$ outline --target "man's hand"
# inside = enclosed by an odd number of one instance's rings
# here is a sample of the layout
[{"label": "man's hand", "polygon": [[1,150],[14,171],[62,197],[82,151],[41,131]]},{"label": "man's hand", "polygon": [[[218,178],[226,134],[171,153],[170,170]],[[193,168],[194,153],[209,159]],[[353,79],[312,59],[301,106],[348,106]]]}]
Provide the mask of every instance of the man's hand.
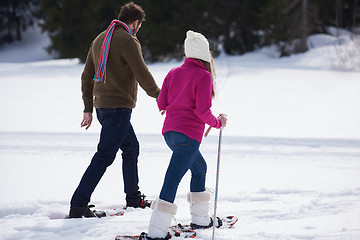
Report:
[{"label": "man's hand", "polygon": [[91,112],[84,112],[83,117],[83,119],[81,123],[81,127],[85,127],[85,130],[87,130],[91,125],[93,117]]}]

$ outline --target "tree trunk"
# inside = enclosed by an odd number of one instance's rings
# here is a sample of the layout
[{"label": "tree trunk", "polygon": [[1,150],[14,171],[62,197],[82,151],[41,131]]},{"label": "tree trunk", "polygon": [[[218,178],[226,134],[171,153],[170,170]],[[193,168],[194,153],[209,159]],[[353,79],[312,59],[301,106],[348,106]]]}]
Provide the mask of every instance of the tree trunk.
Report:
[{"label": "tree trunk", "polygon": [[341,12],[342,14],[341,5],[342,5],[341,0],[336,0],[336,24],[337,32],[337,36],[339,36],[339,30],[342,26],[342,16]]},{"label": "tree trunk", "polygon": [[357,14],[358,10],[358,0],[356,0],[354,1],[354,5],[353,18],[352,29],[356,27]]},{"label": "tree trunk", "polygon": [[308,50],[307,43],[308,28],[307,27],[307,18],[308,4],[308,0],[302,0],[302,4],[301,25],[301,37],[300,50],[301,52],[305,52]]}]

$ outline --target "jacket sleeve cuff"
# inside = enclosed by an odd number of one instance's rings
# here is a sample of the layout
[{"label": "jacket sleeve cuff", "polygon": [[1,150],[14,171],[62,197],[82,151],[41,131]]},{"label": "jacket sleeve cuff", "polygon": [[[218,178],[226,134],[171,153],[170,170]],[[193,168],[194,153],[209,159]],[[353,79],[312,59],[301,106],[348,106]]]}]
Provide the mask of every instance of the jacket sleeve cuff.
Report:
[{"label": "jacket sleeve cuff", "polygon": [[93,110],[93,106],[91,105],[85,105],[84,110],[84,112],[91,112],[92,114]]}]

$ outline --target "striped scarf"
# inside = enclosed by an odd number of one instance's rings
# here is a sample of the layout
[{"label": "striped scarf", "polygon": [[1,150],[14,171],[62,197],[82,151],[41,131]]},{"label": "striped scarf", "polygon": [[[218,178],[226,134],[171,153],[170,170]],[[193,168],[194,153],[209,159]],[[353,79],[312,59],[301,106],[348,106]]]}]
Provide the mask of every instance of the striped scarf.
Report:
[{"label": "striped scarf", "polygon": [[135,36],[132,31],[124,22],[117,20],[113,20],[109,26],[106,33],[105,37],[103,41],[98,64],[97,70],[94,76],[94,81],[97,82],[103,82],[104,75],[106,70],[106,66],[110,45],[112,36],[116,25],[118,24],[124,26],[127,32],[133,36]]}]

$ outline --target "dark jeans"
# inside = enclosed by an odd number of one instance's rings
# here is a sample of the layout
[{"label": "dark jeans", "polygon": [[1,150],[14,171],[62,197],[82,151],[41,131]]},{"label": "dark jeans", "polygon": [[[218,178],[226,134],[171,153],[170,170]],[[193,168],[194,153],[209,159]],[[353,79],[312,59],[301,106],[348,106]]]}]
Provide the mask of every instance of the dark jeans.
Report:
[{"label": "dark jeans", "polygon": [[164,134],[164,137],[167,144],[173,152],[165,177],[162,189],[160,195],[160,199],[173,203],[174,202],[178,186],[185,173],[190,169],[191,173],[190,192],[201,192],[205,191],[205,183],[206,177],[207,167],[206,163],[199,150],[200,143],[195,140],[190,138],[184,134],[179,132],[173,131],[169,131]]},{"label": "dark jeans", "polygon": [[91,162],[84,174],[71,200],[71,206],[82,206],[87,205],[90,201],[91,195],[108,167],[113,163],[119,148],[122,150],[122,155],[123,161],[122,165],[124,185],[124,189],[127,201],[136,200],[140,197],[140,193],[138,185],[138,170],[137,166],[139,151],[139,144],[132,126],[130,122],[131,114],[132,110],[127,108],[120,108],[114,109],[102,108],[100,109],[96,109],[97,117],[102,127],[100,135],[100,139],[97,150],[93,157]]}]

